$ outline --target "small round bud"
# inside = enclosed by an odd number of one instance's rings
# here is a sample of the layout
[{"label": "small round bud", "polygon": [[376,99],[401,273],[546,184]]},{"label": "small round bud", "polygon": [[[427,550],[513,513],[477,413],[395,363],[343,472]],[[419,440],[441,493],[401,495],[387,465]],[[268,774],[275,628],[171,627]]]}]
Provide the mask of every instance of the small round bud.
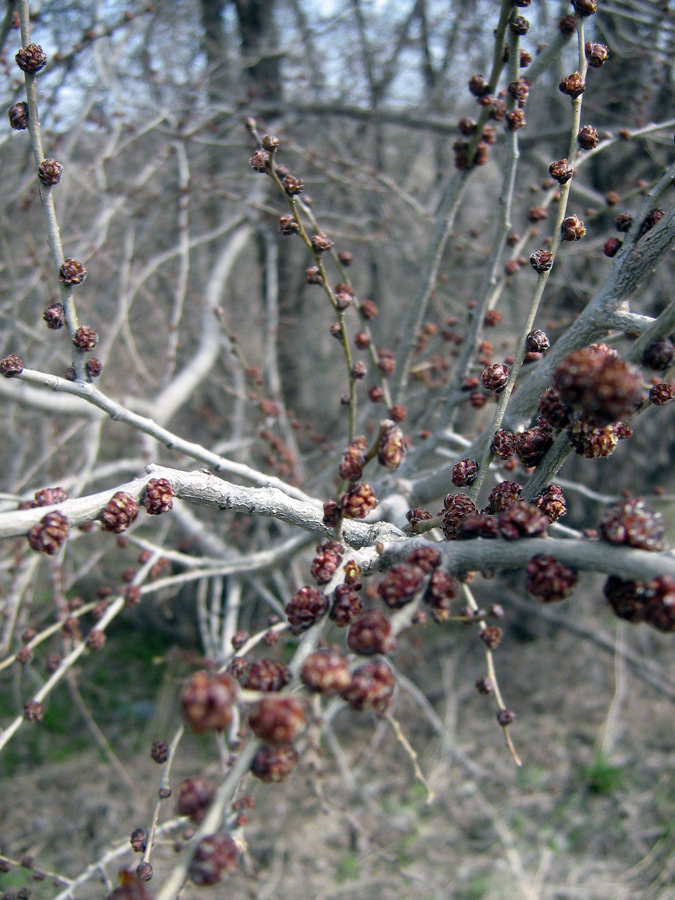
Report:
[{"label": "small round bud", "polygon": [[151,750],[151,757],[156,763],[161,764],[165,763],[169,756],[169,745],[167,741],[163,740],[157,740],[153,742]]},{"label": "small round bud", "polygon": [[499,710],[496,717],[498,722],[502,727],[506,727],[512,724],[516,719],[516,714],[511,710],[507,708]]},{"label": "small round bud", "polygon": [[249,716],[249,723],[253,732],[258,738],[275,745],[293,743],[306,728],[306,718],[304,705],[294,697],[280,697],[276,698],[266,698],[262,700],[254,707]]},{"label": "small round bud", "polygon": [[559,88],[560,91],[574,99],[582,95],[587,87],[579,72],[574,72],[570,75],[565,77],[560,81]]},{"label": "small round bud", "polygon": [[41,46],[36,44],[31,43],[19,50],[15,56],[15,60],[19,68],[24,72],[34,74],[43,69],[47,62],[47,57]]},{"label": "small round bud", "polygon": [[23,364],[21,359],[13,353],[11,355],[1,360],[0,361],[0,375],[7,378],[17,377],[23,370]]},{"label": "small round bud", "polygon": [[20,101],[9,108],[8,115],[11,128],[15,130],[23,130],[27,129],[28,125],[29,108],[27,103],[24,101]]},{"label": "small round bud", "polygon": [[50,158],[45,158],[37,169],[38,178],[44,186],[52,186],[57,184],[61,180],[63,169],[62,165],[54,159]]},{"label": "small round bud", "polygon": [[71,258],[65,258],[59,270],[59,280],[63,283],[69,285],[79,285],[86,279],[87,271],[83,264],[76,260]]},{"label": "small round bud", "polygon": [[550,342],[548,337],[544,331],[540,330],[536,330],[528,333],[526,340],[526,349],[530,352],[545,353],[550,347]]},{"label": "small round bud", "polygon": [[584,224],[576,215],[565,217],[561,226],[562,239],[567,242],[578,241],[585,235],[586,231]]},{"label": "small round bud", "polygon": [[599,138],[597,130],[594,126],[586,125],[578,132],[577,140],[581,148],[588,150],[595,148],[599,142]]},{"label": "small round bud", "polygon": [[100,516],[103,531],[115,533],[119,534],[124,531],[131,525],[138,515],[138,506],[134,498],[129,494],[119,491],[113,495]]}]

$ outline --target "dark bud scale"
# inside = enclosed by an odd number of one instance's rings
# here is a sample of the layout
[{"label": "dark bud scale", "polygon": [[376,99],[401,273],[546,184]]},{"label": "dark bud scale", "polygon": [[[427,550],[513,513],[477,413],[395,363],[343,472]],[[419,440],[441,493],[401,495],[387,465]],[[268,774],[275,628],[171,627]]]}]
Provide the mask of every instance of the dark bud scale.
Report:
[{"label": "dark bud scale", "polygon": [[543,353],[550,349],[550,340],[544,331],[540,330],[534,330],[527,335],[526,342],[526,348],[528,352]]},{"label": "dark bud scale", "polygon": [[219,832],[203,838],[198,845],[188,871],[189,878],[198,886],[211,886],[220,882],[226,874],[234,872],[237,867],[237,859],[239,851],[236,843],[229,836]]},{"label": "dark bud scale", "polygon": [[601,537],[610,543],[630,546],[645,550],[658,552],[665,549],[663,517],[657,512],[652,512],[646,508],[642,499],[636,498],[631,498],[623,501],[606,509],[600,521],[598,529]]},{"label": "dark bud scale", "polygon": [[540,249],[531,254],[529,261],[531,266],[536,272],[541,273],[549,271],[552,265],[553,255],[551,251]]},{"label": "dark bud scale", "polygon": [[25,101],[20,101],[9,108],[8,115],[11,128],[15,130],[26,130],[28,126],[29,107]]},{"label": "dark bud scale", "polygon": [[295,196],[301,193],[304,187],[303,181],[289,174],[282,179],[283,186],[286,192],[289,196]]},{"label": "dark bud scale", "polygon": [[426,509],[419,507],[414,507],[406,512],[406,518],[410,524],[411,530],[414,532],[419,531],[419,526],[423,521],[427,521],[433,518],[432,514]]},{"label": "dark bud scale", "polygon": [[305,279],[307,284],[314,285],[323,285],[323,280],[319,268],[314,266],[315,267],[308,267],[305,272]]},{"label": "dark bud scale", "polygon": [[325,584],[329,582],[337,570],[337,568],[342,560],[344,549],[343,545],[336,541],[329,541],[316,547],[316,555],[312,561],[311,572],[318,584]]},{"label": "dark bud scale", "polygon": [[586,41],[585,44],[585,55],[589,65],[594,68],[599,68],[609,59],[608,47],[601,43]]},{"label": "dark bud scale", "polygon": [[352,676],[346,659],[338,652],[331,650],[319,650],[309,655],[303,665],[301,672],[301,679],[309,688],[326,696],[340,694],[351,686]]},{"label": "dark bud scale", "polygon": [[212,782],[201,776],[187,778],[178,785],[177,802],[177,811],[179,815],[189,817],[193,823],[197,824],[201,822],[215,795],[215,786]]},{"label": "dark bud scale", "polygon": [[395,679],[391,668],[382,660],[376,660],[356,668],[353,673],[352,684],[342,695],[352,708],[358,711],[370,708],[383,715],[392,704],[395,685]]},{"label": "dark bud scale", "polygon": [[361,482],[353,487],[341,497],[340,504],[343,516],[352,519],[364,519],[374,510],[377,505],[377,499],[370,484],[366,482]]},{"label": "dark bud scale", "polygon": [[647,346],[643,354],[642,359],[642,364],[654,370],[661,371],[667,369],[673,364],[673,360],[675,356],[675,349],[672,343],[667,337],[656,341]]},{"label": "dark bud scale", "polygon": [[568,15],[561,18],[558,23],[558,28],[561,33],[566,36],[570,36],[576,32],[576,23],[573,15]]},{"label": "dark bud scale", "polygon": [[56,555],[68,536],[69,530],[68,518],[58,511],[53,511],[46,514],[39,522],[31,528],[28,534],[29,544],[33,550],[43,552],[49,555]]},{"label": "dark bud scale", "polygon": [[378,463],[390,471],[394,471],[400,466],[406,451],[406,445],[404,436],[402,430],[397,426],[393,426],[386,430],[379,440],[378,449]]},{"label": "dark bud scale", "polygon": [[497,537],[497,523],[495,517],[487,513],[481,512],[469,513],[458,522],[456,529],[456,536],[458,540],[469,540],[478,537],[485,539],[492,539]]},{"label": "dark bud scale", "polygon": [[34,508],[43,507],[61,503],[68,499],[67,493],[62,487],[58,486],[57,487],[41,489],[35,492],[33,501],[30,505]]},{"label": "dark bud scale", "polygon": [[298,752],[289,744],[276,746],[266,745],[261,747],[256,753],[251,764],[251,772],[253,776],[265,783],[278,783],[286,779],[298,762]]},{"label": "dark bud scale", "polygon": [[213,674],[206,671],[199,671],[192,676],[182,690],[180,698],[184,719],[196,732],[221,731],[231,724],[233,716],[233,707],[237,693],[237,685],[231,676],[226,673]]},{"label": "dark bud scale", "polygon": [[17,377],[23,370],[23,363],[21,359],[13,353],[0,361],[0,375],[7,378]]},{"label": "dark bud scale", "polygon": [[516,482],[510,482],[505,480],[496,485],[492,490],[488,498],[487,509],[490,513],[495,514],[501,512],[520,500],[520,496],[522,489],[521,485]]},{"label": "dark bud scale", "polygon": [[566,502],[562,488],[558,485],[552,484],[546,490],[542,496],[537,501],[537,505],[541,511],[548,519],[552,524],[567,513],[567,509]]},{"label": "dark bud scale", "polygon": [[87,371],[87,375],[91,378],[96,378],[100,375],[103,370],[103,364],[100,359],[98,359],[93,355],[92,358],[87,360],[85,367]]},{"label": "dark bud scale", "polygon": [[506,386],[509,374],[509,367],[503,364],[494,364],[487,367],[481,374],[481,382],[486,389],[498,394],[502,392]]},{"label": "dark bud scale", "polygon": [[656,405],[662,405],[674,399],[675,397],[675,389],[671,384],[665,383],[661,383],[651,387],[649,393],[649,398],[652,403]]},{"label": "dark bud scale", "polygon": [[349,626],[347,638],[347,644],[350,650],[361,655],[387,654],[394,649],[396,644],[389,621],[379,610],[372,609],[364,612],[355,619]]},{"label": "dark bud scale", "polygon": [[665,215],[664,210],[656,208],[649,213],[641,225],[638,237],[639,239],[641,237],[653,228]]},{"label": "dark bud scale", "polygon": [[527,467],[537,466],[553,443],[552,429],[547,425],[538,425],[524,431],[516,435],[516,452],[523,465]]},{"label": "dark bud scale", "polygon": [[492,693],[494,689],[493,683],[489,677],[484,676],[476,681],[475,686],[479,693],[484,695],[488,695]]},{"label": "dark bud scale", "polygon": [[512,458],[515,453],[516,447],[516,438],[513,433],[500,428],[495,434],[491,443],[491,452],[498,458],[504,460],[508,460]]},{"label": "dark bud scale", "polygon": [[549,519],[534,505],[523,500],[519,500],[497,515],[497,522],[499,533],[505,539],[512,540],[527,537],[532,537],[545,534],[550,524]]},{"label": "dark bud scale", "polygon": [[522,128],[526,125],[526,120],[524,111],[521,109],[517,109],[507,112],[505,117],[508,129],[512,131],[516,131]]},{"label": "dark bud scale", "polygon": [[553,556],[540,554],[532,558],[526,567],[527,575],[526,588],[535,598],[544,603],[562,601],[572,593],[577,583],[577,576],[575,571],[559,562]]},{"label": "dark bud scale", "polygon": [[41,722],[44,716],[44,709],[41,703],[33,700],[28,700],[24,705],[24,718],[29,722]]},{"label": "dark bud scale", "polygon": [[434,620],[438,622],[447,621],[450,615],[450,608],[451,602],[456,596],[459,590],[459,584],[450,574],[442,570],[434,570],[431,576],[424,600],[430,606]]},{"label": "dark bud scale", "polygon": [[522,36],[526,34],[529,29],[529,22],[524,16],[515,16],[509,24],[510,30],[515,34]]},{"label": "dark bud scale", "polygon": [[66,258],[61,266],[59,270],[59,280],[63,283],[69,285],[79,285],[86,279],[87,271],[83,264],[76,260],[71,258]]},{"label": "dark bud scale", "polygon": [[575,215],[565,217],[561,226],[562,239],[567,242],[571,242],[580,240],[585,235],[586,231],[584,223]]},{"label": "dark bud scale", "polygon": [[402,563],[391,568],[379,583],[377,590],[379,596],[387,606],[393,609],[402,607],[413,601],[424,581],[425,574],[422,569],[409,563]]},{"label": "dark bud scale", "polygon": [[329,528],[335,528],[338,524],[340,520],[341,514],[340,508],[336,502],[331,500],[324,503],[323,506],[323,518],[322,520],[324,525]]},{"label": "dark bud scale", "polygon": [[328,608],[328,599],[318,588],[311,586],[305,586],[295,593],[284,609],[294,635],[299,634],[307,630],[325,614]]},{"label": "dark bud scale", "polygon": [[45,158],[37,169],[38,178],[44,186],[52,186],[58,184],[62,177],[63,167],[59,162],[51,158]]},{"label": "dark bud scale", "polygon": [[306,718],[304,704],[294,697],[279,697],[277,698],[265,698],[255,705],[249,716],[249,723],[254,734],[268,743],[277,745],[293,743],[306,728]]},{"label": "dark bud scale", "polygon": [[603,246],[603,251],[604,255],[610,258],[614,257],[618,252],[622,245],[622,241],[615,237],[611,237],[613,238],[608,239]]},{"label": "dark bud scale", "polygon": [[292,215],[282,215],[279,220],[279,230],[281,234],[287,236],[299,233],[300,227],[295,219]]},{"label": "dark bud scale", "polygon": [[604,593],[616,616],[634,623],[643,622],[664,633],[675,633],[675,578],[667,574],[646,582],[625,581],[615,576],[610,576],[604,586]]},{"label": "dark bud scale", "polygon": [[333,241],[328,238],[324,233],[320,233],[312,236],[311,242],[314,252],[318,254],[326,252],[333,246]]},{"label": "dark bud scale", "polygon": [[158,479],[152,479],[147,483],[143,501],[144,506],[149,515],[159,515],[172,510],[174,492],[168,479],[160,478]]},{"label": "dark bud scale", "polygon": [[94,348],[98,342],[98,335],[94,330],[87,326],[82,326],[77,329],[73,338],[73,343],[77,349],[83,352],[88,352],[94,349]]},{"label": "dark bud scale", "polygon": [[358,594],[354,588],[346,584],[336,587],[334,594],[334,600],[330,610],[330,618],[340,627],[346,627],[360,615],[362,611],[362,603]]},{"label": "dark bud scale", "polygon": [[465,459],[453,466],[452,479],[453,484],[459,487],[469,485],[476,479],[478,472],[478,465],[475,459]]},{"label": "dark bud scale", "polygon": [[269,153],[264,150],[256,150],[250,160],[250,165],[257,173],[266,173],[269,169]]},{"label": "dark bud scale", "polygon": [[36,44],[31,43],[19,50],[15,56],[15,60],[19,68],[26,73],[36,73],[44,68],[47,62],[47,57],[41,46]]},{"label": "dark bud scale", "polygon": [[512,724],[516,719],[516,714],[511,710],[507,708],[502,708],[504,709],[500,709],[496,716],[499,726],[506,727]]},{"label": "dark bud scale", "polygon": [[480,637],[487,648],[492,650],[498,647],[502,638],[502,630],[497,626],[488,626],[480,631]]},{"label": "dark bud scale", "polygon": [[582,17],[586,17],[594,14],[597,9],[597,0],[571,0],[576,15]]},{"label": "dark bud scale", "polygon": [[570,181],[574,174],[574,169],[569,163],[567,158],[563,158],[563,159],[555,161],[549,165],[549,173],[554,180],[563,185]]},{"label": "dark bud scale", "polygon": [[63,327],[65,320],[63,304],[57,303],[44,308],[43,319],[50,330],[57,330]]},{"label": "dark bud scale", "polygon": [[120,491],[113,495],[100,516],[103,531],[115,533],[120,533],[126,530],[131,525],[138,515],[138,505],[135,499],[129,494]]},{"label": "dark bud scale", "polygon": [[136,869],[136,874],[138,878],[141,882],[146,882],[152,879],[153,875],[153,867],[151,863],[144,861],[139,864]]},{"label": "dark bud scale", "polygon": [[528,80],[524,78],[520,78],[509,84],[507,89],[509,94],[521,105],[524,105],[528,98],[530,86]]},{"label": "dark bud scale", "polygon": [[592,426],[599,426],[618,421],[622,416],[632,413],[642,398],[642,379],[639,371],[623,362],[618,356],[603,345],[593,345],[574,352],[567,356],[555,371],[552,380],[553,386],[558,392],[563,403],[574,410],[580,412],[584,420]]},{"label": "dark bud scale", "polygon": [[560,91],[574,99],[583,94],[586,88],[586,84],[579,72],[573,72],[572,74],[563,78],[560,82],[559,87]]},{"label": "dark bud scale", "polygon": [[471,498],[462,493],[445,495],[444,503],[445,511],[443,515],[441,527],[447,540],[452,540],[457,539],[457,528],[462,519],[469,515],[477,513],[477,509]]},{"label": "dark bud scale", "polygon": [[146,848],[146,834],[143,828],[136,828],[131,832],[130,841],[131,846],[134,852],[143,852]]},{"label": "dark bud scale", "polygon": [[285,663],[269,658],[264,658],[250,663],[242,680],[242,684],[246,689],[267,692],[277,692],[290,683],[292,676],[289,668]]},{"label": "dark bud scale", "polygon": [[165,763],[169,756],[169,745],[167,741],[163,740],[157,740],[153,742],[151,750],[151,757],[156,763],[161,764]]},{"label": "dark bud scale", "polygon": [[562,403],[559,393],[553,389],[549,389],[540,396],[538,411],[538,417],[556,429],[560,430],[568,425],[570,421],[571,410]]},{"label": "dark bud scale", "polygon": [[578,132],[577,140],[581,148],[588,150],[595,148],[599,142],[599,138],[597,130],[594,126],[586,125]]},{"label": "dark bud scale", "polygon": [[469,81],[469,89],[470,93],[477,97],[482,97],[489,93],[489,85],[485,77],[479,74],[474,74]]},{"label": "dark bud scale", "polygon": [[344,453],[338,468],[339,475],[343,480],[354,482],[359,480],[362,476],[365,463],[365,451],[367,448],[367,440],[363,437],[358,437],[350,442]]},{"label": "dark bud scale", "polygon": [[633,219],[632,215],[626,213],[622,213],[617,216],[615,222],[615,226],[617,231],[624,233],[630,229]]},{"label": "dark bud scale", "polygon": [[441,562],[441,554],[430,543],[429,545],[420,547],[415,550],[407,557],[406,562],[421,569],[426,574],[437,568]]},{"label": "dark bud scale", "polygon": [[612,424],[600,427],[594,427],[579,419],[570,425],[568,431],[569,442],[577,454],[589,458],[605,458],[612,454],[618,444],[619,438],[616,425]]}]

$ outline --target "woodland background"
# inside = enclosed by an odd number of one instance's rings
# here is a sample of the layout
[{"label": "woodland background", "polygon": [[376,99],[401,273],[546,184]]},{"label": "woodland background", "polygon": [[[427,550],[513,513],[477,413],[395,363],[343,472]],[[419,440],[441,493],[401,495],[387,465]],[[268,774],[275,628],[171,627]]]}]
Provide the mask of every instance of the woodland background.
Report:
[{"label": "woodland background", "polygon": [[[337,462],[347,440],[344,366],[323,294],[305,281],[306,249],[277,230],[284,199],[248,163],[255,146],[245,120],[281,139],[278,160],[303,180],[320,227],[355,258],[348,272],[358,295],[379,305],[371,327],[378,346],[397,349],[406,337],[438,230],[444,227],[458,119],[478,113],[466,84],[472,73],[488,71],[500,3],[463,0],[235,0],[161,0],[149,5],[57,1],[31,4],[34,38],[50,56],[39,86],[45,150],[65,167],[55,198],[64,245],[90,272],[77,297],[80,318],[100,333],[101,389],[124,406],[215,452],[328,499]],[[403,685],[395,710],[436,798],[430,803],[388,724],[352,714],[336,720],[321,754],[308,754],[287,784],[254,786],[246,859],[226,889],[235,897],[321,898],[669,900],[675,885],[675,787],[672,752],[675,675],[668,636],[616,622],[602,596],[602,578],[585,574],[572,600],[550,610],[527,600],[522,570],[496,581],[477,575],[473,588],[480,605],[500,602],[509,610],[497,662],[502,689],[519,718],[513,735],[525,765],[515,768],[487,702],[473,688],[484,669],[484,650],[462,625],[428,625],[403,636],[393,662]],[[49,624],[55,594],[92,600],[119,584],[144,551],[161,564],[162,585],[112,624],[104,650],[84,656],[51,697],[41,727],[24,726],[0,756],[0,855],[18,860],[30,853],[44,870],[73,877],[151,815],[158,779],[149,744],[176,729],[176,687],[202,656],[217,656],[228,630],[226,603],[240,609],[238,626],[253,632],[305,582],[314,539],[278,521],[177,505],[172,514],[136,528],[126,546],[90,533],[75,534],[63,567],[26,552],[24,540],[2,544],[0,658],[16,651],[22,630]],[[602,254],[618,212],[633,211],[673,158],[675,7],[670,1],[611,0],[587,23],[592,36],[610,46],[610,61],[593,73],[582,116],[602,132],[607,148],[580,165],[571,200],[586,221],[587,237],[557,260],[537,322],[554,341],[590,302],[613,263]],[[72,397],[2,379],[1,508],[10,510],[40,487],[61,484],[73,497],[112,487],[143,473],[148,462],[197,469],[195,462]],[[443,422],[445,395],[490,254],[503,162],[499,140],[486,166],[472,172],[433,285],[425,340],[401,396],[413,449]],[[4,124],[0,137],[0,357],[15,352],[32,368],[62,376],[71,359],[68,342],[43,327],[42,309],[58,297],[27,135]],[[594,527],[605,504],[628,488],[662,512],[673,540],[673,411],[653,408],[608,460],[569,459],[562,474],[572,530]],[[558,91],[559,78],[576,68],[574,37],[538,80],[526,108],[512,230],[531,235],[524,256],[538,245],[527,211],[548,195],[548,165],[568,148],[569,100]],[[498,360],[514,350],[534,281],[527,266],[499,273],[501,322],[484,333]],[[180,582],[181,554],[243,559],[286,543],[272,567]],[[0,718],[8,722],[45,677],[39,663],[0,670]],[[1,28],[3,109],[25,96],[13,58],[20,41],[9,1]],[[571,11],[569,2],[534,3],[525,48],[561,41],[556,22]],[[221,771],[210,742],[186,736],[172,779]],[[634,309],[656,316],[672,301],[673,263],[669,257],[642,290]],[[0,890],[13,897],[28,885],[37,900],[59,893],[50,880],[32,883],[29,870],[15,867],[0,876]],[[490,421],[493,403],[476,410],[463,399],[453,431],[471,441]],[[367,378],[357,433],[374,428],[383,411],[366,401]],[[425,470],[445,464],[458,447],[438,440]],[[275,652],[285,659],[296,645],[284,636]],[[103,897],[94,882],[77,896]],[[171,840],[157,855],[171,862]]]}]

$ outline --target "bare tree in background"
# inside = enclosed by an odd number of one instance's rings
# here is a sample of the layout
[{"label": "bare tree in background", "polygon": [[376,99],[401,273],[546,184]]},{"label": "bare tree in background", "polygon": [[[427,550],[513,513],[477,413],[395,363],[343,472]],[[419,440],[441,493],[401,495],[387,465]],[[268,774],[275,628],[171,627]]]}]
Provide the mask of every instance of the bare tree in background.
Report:
[{"label": "bare tree in background", "polygon": [[[93,840],[69,836],[83,850],[71,861],[54,849],[25,858],[35,841],[8,826],[0,838],[0,872],[31,872],[39,897],[173,900],[228,878],[249,893],[259,868],[252,783],[285,781],[297,766],[323,798],[328,756],[345,792],[376,808],[341,741],[364,742],[360,718],[388,726],[405,760],[405,783],[417,782],[429,804],[439,788],[419,757],[414,734],[421,716],[448,757],[477,780],[486,772],[438,714],[435,688],[414,661],[449,660],[463,646],[478,674],[460,682],[484,702],[476,727],[503,736],[508,763],[520,767],[532,742],[517,740],[523,701],[499,659],[539,622],[584,644],[610,669],[611,654],[665,704],[675,699],[668,649],[675,622],[675,558],[672,552],[672,416],[675,315],[672,257],[675,235],[672,138],[674,11],[670,2],[477,3],[268,0],[180,0],[123,8],[114,2],[32,4],[6,2],[0,34],[8,121],[0,143],[3,176],[0,393],[4,412],[0,634],[0,765],[9,780],[40,734],[83,728],[133,802],[132,842],[115,843],[117,822]],[[95,673],[113,685],[131,631],[162,665],[164,682],[137,679],[137,702],[154,708],[153,731],[137,720],[123,743],[98,720]],[[559,873],[520,859],[506,827],[495,826],[518,896],[557,898]],[[442,874],[425,873],[419,897],[450,889]],[[345,820],[357,846],[362,825],[348,806]],[[667,900],[664,880],[639,897]],[[627,879],[612,899],[639,895]],[[157,776],[134,769],[151,755]],[[273,896],[275,874],[258,896]]]}]

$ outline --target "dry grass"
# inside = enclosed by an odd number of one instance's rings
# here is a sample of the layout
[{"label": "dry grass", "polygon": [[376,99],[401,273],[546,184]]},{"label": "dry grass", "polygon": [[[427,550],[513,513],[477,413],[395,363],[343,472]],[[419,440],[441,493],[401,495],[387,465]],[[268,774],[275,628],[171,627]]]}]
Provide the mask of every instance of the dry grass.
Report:
[{"label": "dry grass", "polygon": [[[403,640],[394,661],[402,672],[414,672],[416,683],[424,688],[444,731],[403,691],[395,713],[420,756],[420,765],[436,798],[428,804],[423,786],[413,778],[411,761],[386,723],[344,712],[335,722],[335,742],[327,741],[320,755],[307,756],[292,779],[280,786],[246,785],[257,800],[245,833],[249,849],[240,873],[228,886],[227,897],[368,900],[481,900],[670,900],[675,894],[675,797],[672,701],[635,676],[632,667],[567,631],[521,616],[496,655],[502,688],[519,717],[512,734],[525,763],[518,771],[508,753],[488,702],[472,686],[483,670],[482,652],[471,632],[430,627]],[[29,851],[43,867],[72,877],[109,846],[111,835],[122,837],[148,820],[159,777],[146,752],[151,739],[167,732],[173,681],[167,681],[140,747],[117,726],[107,728],[108,737],[139,787],[133,798],[111,769],[89,750],[4,780],[1,798],[3,852],[16,858]],[[668,640],[621,626],[617,645],[648,655],[666,672]],[[176,767],[174,782],[201,769],[200,757],[214,776],[218,771],[208,743],[189,738]],[[174,855],[167,840],[153,858],[158,882]],[[9,894],[30,879],[27,872],[13,870],[0,883]],[[33,886],[33,900],[55,896],[56,889],[48,882]],[[574,612],[576,622],[595,616],[580,600]],[[91,884],[80,896],[103,897],[106,889]],[[594,626],[611,635],[611,619]]]}]

